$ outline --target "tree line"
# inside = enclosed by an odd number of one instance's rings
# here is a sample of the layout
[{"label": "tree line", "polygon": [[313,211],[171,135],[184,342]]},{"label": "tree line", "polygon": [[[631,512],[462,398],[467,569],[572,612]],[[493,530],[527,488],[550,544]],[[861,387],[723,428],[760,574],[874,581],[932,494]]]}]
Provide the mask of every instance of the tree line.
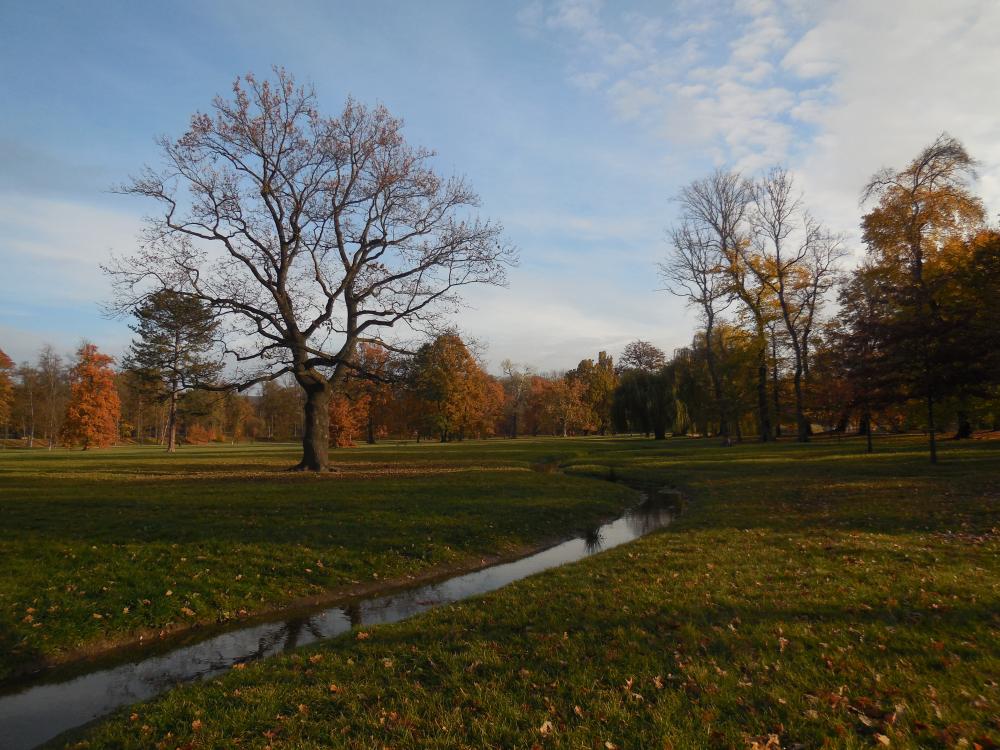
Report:
[{"label": "tree line", "polygon": [[694,339],[668,357],[649,342],[633,341],[615,361],[603,352],[565,373],[545,374],[505,361],[502,375],[488,375],[474,346],[443,326],[466,286],[505,284],[505,270],[518,260],[498,223],[478,218],[479,198],[463,178],[440,176],[433,167],[433,151],[406,143],[400,119],[349,99],[335,117],[321,115],[315,93],[279,67],[270,79],[237,78],[230,98],[216,97],[209,113],[195,113],[185,134],[159,140],[161,159],[118,188],[155,206],[135,252],[111,259],[106,268],[116,290],[108,311],[131,319],[136,338],[115,372],[107,356],[84,344],[69,367],[48,347],[32,365],[0,360],[0,416],[7,431],[52,445],[59,441],[90,446],[121,439],[156,440],[172,451],[178,443],[241,438],[302,440],[300,470],[325,471],[329,447],[391,435],[448,441],[475,436],[633,432],[664,438],[669,434],[715,435],[725,442],[775,439],[787,433],[807,442],[817,428],[838,433],[924,429],[935,461],[937,433],[946,426],[966,438],[976,426],[996,426],[1000,344],[989,314],[1000,289],[1000,241],[971,185],[975,163],[958,140],[943,134],[904,167],[879,170],[861,192],[864,260],[846,270],[847,243],[816,219],[787,169],[776,167],[753,177],[722,168],[687,185],[676,196],[678,215],[660,271],[666,290],[686,300],[701,319]]}]

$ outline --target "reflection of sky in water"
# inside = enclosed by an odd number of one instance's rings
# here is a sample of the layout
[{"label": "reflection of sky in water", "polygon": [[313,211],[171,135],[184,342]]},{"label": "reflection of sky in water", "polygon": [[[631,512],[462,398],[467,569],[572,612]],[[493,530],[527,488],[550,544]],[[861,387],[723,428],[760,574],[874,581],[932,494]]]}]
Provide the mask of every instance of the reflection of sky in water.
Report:
[{"label": "reflection of sky in water", "polygon": [[527,557],[396,594],[382,596],[283,621],[260,624],[207,638],[203,641],[136,662],[105,669],[57,683],[40,684],[0,698],[0,750],[30,748],[124,705],[146,700],[182,682],[220,675],[237,663],[263,658],[345,633],[355,626],[396,622],[438,606],[488,592],[528,576],[628,542],[666,525],[671,519],[670,509],[660,502],[647,502],[616,520],[577,537]]}]

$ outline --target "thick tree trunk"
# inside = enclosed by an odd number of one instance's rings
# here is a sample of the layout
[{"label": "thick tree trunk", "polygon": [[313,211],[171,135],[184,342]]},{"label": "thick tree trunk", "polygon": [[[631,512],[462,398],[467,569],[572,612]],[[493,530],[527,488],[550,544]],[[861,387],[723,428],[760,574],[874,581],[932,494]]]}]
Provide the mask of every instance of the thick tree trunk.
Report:
[{"label": "thick tree trunk", "polygon": [[170,395],[168,411],[167,428],[166,427],[167,437],[167,444],[166,449],[168,453],[172,453],[176,451],[177,414],[177,390],[172,390]]},{"label": "thick tree trunk", "polygon": [[657,440],[664,440],[666,437],[666,432],[665,427],[661,426],[654,426],[654,438]]},{"label": "thick tree trunk", "polygon": [[373,412],[369,408],[367,423],[367,443],[372,445],[376,444],[375,424]]},{"label": "thick tree trunk", "polygon": [[954,440],[967,439],[972,436],[972,426],[966,411],[959,411],[957,417],[958,423],[956,432],[954,436]]},{"label": "thick tree trunk", "polygon": [[298,379],[306,394],[302,439],[303,453],[301,461],[293,470],[322,472],[329,470],[329,407],[330,385],[320,373],[307,374]]}]

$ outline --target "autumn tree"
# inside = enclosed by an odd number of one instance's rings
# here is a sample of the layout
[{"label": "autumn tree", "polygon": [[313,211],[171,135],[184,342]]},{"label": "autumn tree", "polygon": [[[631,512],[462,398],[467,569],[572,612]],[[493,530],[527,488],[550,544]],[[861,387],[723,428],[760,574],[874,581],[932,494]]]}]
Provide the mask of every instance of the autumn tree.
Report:
[{"label": "autumn tree", "polygon": [[961,143],[947,134],[942,134],[902,170],[885,168],[875,174],[864,189],[862,199],[876,204],[863,218],[862,225],[871,260],[896,278],[898,284],[891,294],[897,307],[892,342],[896,354],[893,358],[906,376],[911,393],[923,399],[925,405],[930,459],[933,464],[937,459],[935,406],[946,386],[944,373],[951,359],[944,344],[949,333],[946,319],[940,313],[939,290],[948,284],[949,272],[944,254],[949,246],[961,245],[961,239],[978,231],[984,220],[984,210],[981,201],[971,193],[968,183],[974,172],[974,162]]},{"label": "autumn tree", "polygon": [[233,367],[227,385],[242,390],[289,373],[304,393],[303,457],[296,469],[317,471],[328,468],[329,397],[357,367],[357,346],[364,341],[378,343],[396,323],[425,327],[458,301],[457,292],[470,284],[501,284],[515,253],[502,242],[500,226],[473,217],[479,198],[461,178],[444,179],[431,168],[432,152],[406,144],[400,122],[381,106],[370,109],[350,99],[336,118],[320,116],[314,91],[296,85],[290,75],[278,68],[272,81],[246,75],[234,83],[232,98],[215,98],[212,114],[195,113],[188,131],[176,141],[160,140],[164,167],[146,170],[121,190],[156,201],[164,210],[152,218],[140,252],[117,260],[108,269],[115,279],[119,304],[129,308],[158,289],[170,289],[203,302],[222,323],[220,334]]},{"label": "autumn tree", "polygon": [[599,434],[604,435],[612,428],[611,410],[614,391],[617,384],[617,376],[612,357],[603,351],[598,354],[597,362],[591,359],[583,359],[574,370],[567,373],[567,377],[581,383],[583,388],[582,400],[589,412],[588,422],[592,423]]},{"label": "autumn tree", "polygon": [[461,439],[471,432],[482,433],[499,413],[503,404],[502,387],[489,376],[475,358],[457,333],[449,332],[440,335],[431,342],[420,347],[414,357],[411,376],[411,386],[421,402],[425,425],[439,436],[441,443],[457,438]]},{"label": "autumn tree", "polygon": [[62,431],[62,440],[68,444],[81,444],[84,450],[94,447],[105,447],[116,442],[118,435],[118,421],[120,413],[120,403],[115,381],[115,373],[112,368],[113,358],[99,352],[94,344],[85,343],[78,349],[76,362],[69,372],[70,386],[70,395]]},{"label": "autumn tree", "polygon": [[6,428],[9,423],[14,392],[12,375],[14,368],[14,363],[7,354],[0,350],[0,423]]},{"label": "autumn tree", "polygon": [[549,432],[566,437],[572,432],[593,430],[594,426],[592,414],[584,400],[586,390],[583,382],[577,379],[563,376],[544,380],[540,393],[543,424]]},{"label": "autumn tree", "polygon": [[136,322],[130,326],[137,336],[125,358],[124,367],[135,372],[145,381],[155,383],[162,399],[167,403],[167,419],[165,440],[167,452],[175,452],[177,443],[177,416],[178,400],[182,393],[200,385],[212,385],[221,372],[221,365],[211,354],[218,323],[214,320],[206,303],[196,297],[162,289],[152,293],[133,312]]}]

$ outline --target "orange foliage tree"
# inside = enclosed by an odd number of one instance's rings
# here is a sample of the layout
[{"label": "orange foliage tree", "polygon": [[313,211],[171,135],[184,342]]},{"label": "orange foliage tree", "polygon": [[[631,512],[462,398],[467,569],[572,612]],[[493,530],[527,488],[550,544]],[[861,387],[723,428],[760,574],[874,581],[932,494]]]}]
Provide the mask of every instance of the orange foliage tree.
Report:
[{"label": "orange foliage tree", "polygon": [[6,425],[10,415],[11,406],[13,398],[13,385],[11,377],[11,373],[14,367],[14,362],[0,349],[0,425]]},{"label": "orange foliage tree", "polygon": [[115,374],[111,366],[113,358],[99,352],[96,346],[88,343],[81,346],[77,353],[77,361],[70,371],[70,397],[62,433],[62,440],[67,444],[81,444],[84,450],[93,447],[103,447],[113,444],[117,438],[117,425],[120,414],[120,403],[115,381]]},{"label": "orange foliage tree", "polygon": [[415,356],[412,378],[412,386],[421,403],[424,427],[439,436],[443,443],[455,437],[461,439],[471,434],[482,436],[493,434],[495,425],[503,410],[504,398],[502,386],[483,369],[458,335],[450,332],[440,335],[432,342],[421,347]]},{"label": "orange foliage tree", "polygon": [[331,441],[335,447],[348,447],[354,445],[355,439],[360,433],[368,421],[370,398],[367,394],[362,394],[353,398],[342,393],[336,393],[330,399],[329,404],[330,426],[330,435]]}]

